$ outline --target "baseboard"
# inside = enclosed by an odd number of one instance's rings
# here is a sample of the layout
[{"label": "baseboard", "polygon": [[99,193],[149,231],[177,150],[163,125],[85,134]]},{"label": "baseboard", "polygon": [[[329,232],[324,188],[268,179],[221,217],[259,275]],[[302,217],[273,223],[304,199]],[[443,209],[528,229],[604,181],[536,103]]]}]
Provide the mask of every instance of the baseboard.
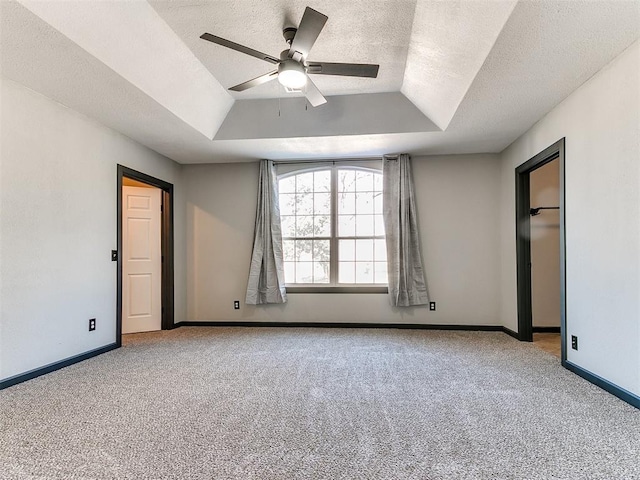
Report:
[{"label": "baseboard", "polygon": [[570,362],[565,360],[562,364],[564,367],[581,377],[633,406],[640,409],[640,397],[629,391],[612,383],[611,382],[576,365]]},{"label": "baseboard", "polygon": [[508,335],[516,339],[516,340],[520,340],[519,333],[512,330],[506,327],[502,327],[501,330]]},{"label": "baseboard", "polygon": [[480,331],[503,331],[503,327],[495,325],[459,325],[437,324],[416,324],[394,323],[352,323],[322,322],[283,322],[229,321],[183,321],[176,324],[176,327],[186,326],[219,327],[298,327],[321,328],[374,328],[397,329],[445,330]]},{"label": "baseboard", "polygon": [[117,342],[108,345],[56,362],[50,364],[0,381],[0,390],[4,389],[17,384],[63,368],[110,351],[120,347]]},{"label": "baseboard", "polygon": [[532,329],[533,333],[560,333],[560,328],[558,325],[557,327],[551,326],[546,327],[544,326],[533,326]]}]

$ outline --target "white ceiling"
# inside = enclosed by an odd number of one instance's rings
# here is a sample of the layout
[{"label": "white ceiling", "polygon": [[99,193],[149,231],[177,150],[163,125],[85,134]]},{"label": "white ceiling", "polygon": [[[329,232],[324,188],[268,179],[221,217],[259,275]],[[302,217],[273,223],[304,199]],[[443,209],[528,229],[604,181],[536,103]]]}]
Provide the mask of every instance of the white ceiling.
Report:
[{"label": "white ceiling", "polygon": [[[402,151],[417,154],[499,152],[640,36],[640,2],[633,0],[520,0],[464,0],[328,1],[308,4],[308,0],[156,1],[131,0],[122,2],[5,0],[1,2],[0,58],[3,77],[14,80],[100,122],[181,163],[210,163],[268,158],[362,157]],[[330,102],[315,109],[281,91],[277,81],[232,96],[224,89],[274,69],[268,63],[199,39],[199,35],[206,31],[276,56],[287,46],[281,35],[283,26],[297,24],[307,4],[330,17],[310,55],[311,60],[381,64],[378,79],[313,76]]]},{"label": "white ceiling", "polygon": [[[308,0],[230,1],[150,0],[151,5],[226,89],[230,87],[274,70],[274,65],[202,40],[198,37],[205,31],[261,51],[275,57],[288,47],[281,32],[285,26],[297,26],[307,4],[330,17],[307,59],[313,61],[360,63],[376,63],[382,65],[377,79],[328,76],[314,76],[313,80],[325,95],[339,95],[399,91],[402,84],[416,0],[381,1],[355,0],[327,0],[310,4]],[[242,92],[230,92],[235,99],[273,98],[283,94],[281,86],[276,81]]]}]

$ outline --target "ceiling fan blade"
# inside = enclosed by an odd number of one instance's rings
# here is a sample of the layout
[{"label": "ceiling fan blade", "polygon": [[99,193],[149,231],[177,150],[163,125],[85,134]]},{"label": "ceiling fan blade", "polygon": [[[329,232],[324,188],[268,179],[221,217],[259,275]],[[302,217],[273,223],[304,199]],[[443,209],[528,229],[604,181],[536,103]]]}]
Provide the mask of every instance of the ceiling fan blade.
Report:
[{"label": "ceiling fan blade", "polygon": [[313,107],[316,107],[323,104],[327,102],[326,98],[322,94],[315,84],[311,80],[310,78],[307,78],[306,88],[305,91],[305,95],[307,99]]},{"label": "ceiling fan blade", "polygon": [[240,92],[248,89],[265,83],[277,78],[278,74],[278,71],[273,71],[266,74],[260,76],[248,81],[229,88],[229,90]]},{"label": "ceiling fan blade", "polygon": [[269,62],[273,64],[277,64],[281,61],[274,57],[261,52],[225,39],[208,33],[205,33],[200,36],[200,38],[211,42],[237,51],[260,59]]},{"label": "ceiling fan blade", "polygon": [[322,62],[309,62],[307,68],[307,73],[314,74],[335,75],[361,77],[376,78],[379,70],[379,65],[371,64],[334,63]]},{"label": "ceiling fan blade", "polygon": [[295,52],[299,52],[305,59],[324,26],[328,18],[328,17],[307,6],[290,48],[289,57],[293,57]]}]

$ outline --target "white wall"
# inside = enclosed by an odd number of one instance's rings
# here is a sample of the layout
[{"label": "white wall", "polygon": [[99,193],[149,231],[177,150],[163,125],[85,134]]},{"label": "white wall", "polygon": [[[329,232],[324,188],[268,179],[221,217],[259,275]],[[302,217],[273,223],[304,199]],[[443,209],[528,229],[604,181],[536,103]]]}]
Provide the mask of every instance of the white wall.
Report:
[{"label": "white wall", "polygon": [[[531,273],[532,319],[533,326],[542,327],[559,327],[561,322],[560,275],[560,216],[558,210],[541,210],[538,215],[530,217],[531,235]],[[559,206],[559,161],[555,159],[530,173],[530,207],[549,206]]]},{"label": "white wall", "polygon": [[[110,261],[110,251],[116,248],[116,167],[119,163],[175,184],[175,212],[176,270],[175,313],[176,321],[184,320],[186,309],[185,293],[184,204],[180,165],[99,124],[14,82],[3,79],[1,89],[0,262],[0,378],[4,379],[114,342],[116,317],[116,263]],[[88,332],[88,318],[97,318],[97,331]]]},{"label": "white wall", "polygon": [[[192,165],[184,167],[185,190],[187,194],[188,320],[201,321],[373,322],[402,323],[499,325],[499,254],[498,245],[500,166],[497,154],[414,158],[414,180],[417,191],[417,203],[428,286],[432,299],[437,302],[438,310],[430,313],[426,307],[399,309],[389,307],[387,294],[290,294],[288,304],[280,306],[247,306],[244,302],[254,231],[258,170],[258,163],[238,164]],[[233,310],[233,300],[241,300],[241,310]]]},{"label": "white wall", "polygon": [[569,361],[636,394],[640,394],[640,52],[640,41],[635,43],[550,112],[502,153],[502,220],[501,225],[502,265],[502,323],[511,329],[517,330],[514,168],[562,137],[566,137],[566,218],[567,336],[578,335],[579,351],[568,349]]}]

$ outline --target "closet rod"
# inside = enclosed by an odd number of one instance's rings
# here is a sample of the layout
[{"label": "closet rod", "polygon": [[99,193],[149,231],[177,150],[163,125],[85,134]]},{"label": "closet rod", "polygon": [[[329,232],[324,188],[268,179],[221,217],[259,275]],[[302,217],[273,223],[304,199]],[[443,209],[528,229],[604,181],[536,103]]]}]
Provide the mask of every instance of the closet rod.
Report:
[{"label": "closet rod", "polygon": [[535,216],[540,214],[540,210],[558,210],[561,208],[558,206],[555,206],[551,207],[539,207],[531,208],[530,210],[530,214],[531,216]]}]

